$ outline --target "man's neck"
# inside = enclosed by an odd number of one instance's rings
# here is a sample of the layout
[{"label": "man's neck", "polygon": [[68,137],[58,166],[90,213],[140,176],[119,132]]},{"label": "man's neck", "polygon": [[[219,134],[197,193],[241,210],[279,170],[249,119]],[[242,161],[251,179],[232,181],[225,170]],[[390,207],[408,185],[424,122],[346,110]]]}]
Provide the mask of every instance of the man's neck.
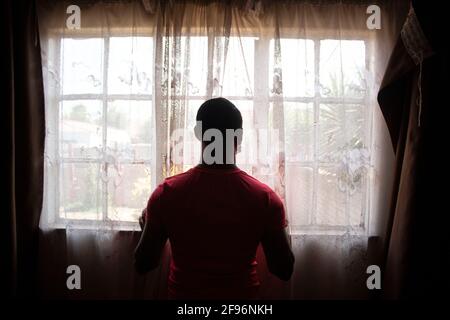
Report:
[{"label": "man's neck", "polygon": [[[237,168],[236,161],[236,149],[235,149],[231,160],[229,158],[227,163],[227,157],[223,157],[225,158],[221,160],[224,162],[221,164],[215,163],[211,164],[207,164],[204,160],[203,156],[204,154],[204,150],[205,146],[203,145],[202,147],[200,161],[198,167],[202,168],[217,169],[232,169]],[[224,150],[224,153],[226,153],[226,150]]]},{"label": "man's neck", "polygon": [[203,162],[198,165],[199,168],[216,169],[233,169],[237,168],[236,164],[207,164]]}]

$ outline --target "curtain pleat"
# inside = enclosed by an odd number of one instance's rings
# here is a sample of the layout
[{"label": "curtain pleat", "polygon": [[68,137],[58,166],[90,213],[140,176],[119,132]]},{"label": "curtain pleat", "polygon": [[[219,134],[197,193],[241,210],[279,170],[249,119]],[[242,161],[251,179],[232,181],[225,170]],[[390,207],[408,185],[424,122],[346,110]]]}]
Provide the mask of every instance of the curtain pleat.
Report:
[{"label": "curtain pleat", "polygon": [[2,19],[4,36],[3,48],[4,52],[3,60],[5,65],[2,72],[6,89],[2,111],[2,138],[7,151],[5,158],[6,162],[6,176],[2,180],[8,190],[5,208],[1,216],[1,263],[2,267],[1,278],[10,295],[19,297],[36,295],[39,220],[42,207],[43,191],[43,168],[45,125],[44,114],[45,116],[41,61],[37,19],[34,1],[9,1],[3,1]]},{"label": "curtain pleat", "polygon": [[[449,84],[449,53],[442,45],[442,39],[437,34],[436,24],[442,23],[438,7],[434,7],[429,11],[413,2],[414,8],[426,37],[432,44],[434,53],[417,66],[409,55],[404,39],[399,38],[390,59],[378,96],[378,100],[389,130],[391,139],[395,152],[395,168],[386,239],[383,254],[383,297],[389,299],[421,298],[430,299],[442,298],[450,283],[449,277],[444,276],[450,268],[450,239],[448,229],[449,222],[446,184],[448,180],[448,170],[441,166],[444,156],[443,146],[448,144],[448,135],[445,131],[448,119],[447,95]],[[416,31],[412,36],[418,36]]]}]

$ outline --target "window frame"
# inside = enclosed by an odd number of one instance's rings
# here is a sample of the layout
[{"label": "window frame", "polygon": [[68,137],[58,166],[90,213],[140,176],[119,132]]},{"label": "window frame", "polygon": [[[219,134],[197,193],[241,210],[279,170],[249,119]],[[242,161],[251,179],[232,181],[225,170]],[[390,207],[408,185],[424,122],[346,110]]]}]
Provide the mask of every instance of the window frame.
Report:
[{"label": "window frame", "polygon": [[[137,222],[114,220],[108,219],[108,199],[107,182],[103,182],[101,219],[90,220],[65,218],[60,216],[60,177],[61,165],[68,163],[96,163],[100,165],[107,163],[103,158],[95,159],[81,159],[60,157],[59,150],[59,126],[60,106],[63,101],[78,100],[99,100],[102,104],[103,151],[106,147],[107,116],[108,102],[116,100],[140,100],[152,102],[152,123],[156,118],[156,107],[165,99],[163,95],[155,92],[160,74],[156,74],[155,65],[161,54],[161,45],[162,37],[146,34],[132,35],[151,37],[153,42],[152,87],[152,93],[148,95],[144,94],[107,94],[109,51],[109,41],[111,37],[127,37],[126,33],[104,35],[89,32],[85,34],[69,34],[52,38],[58,45],[51,50],[56,59],[57,67],[61,68],[61,44],[64,38],[86,39],[93,38],[103,39],[103,84],[102,93],[96,94],[62,94],[62,88],[57,87],[58,92],[54,94],[56,98],[53,102],[51,114],[47,123],[51,124],[51,130],[55,130],[55,141],[49,142],[53,160],[58,164],[54,166],[47,166],[45,180],[47,191],[53,194],[54,201],[53,205],[48,194],[45,198],[44,206],[49,212],[49,224],[56,227],[70,225],[82,228],[87,228],[94,223],[101,224],[107,224],[112,223],[122,230],[130,229],[135,230],[138,226]],[[314,69],[315,73],[314,96],[308,97],[298,96],[292,97],[274,96],[270,94],[269,71],[270,42],[274,38],[270,36],[240,35],[244,37],[255,38],[254,51],[253,91],[251,96],[225,96],[226,98],[237,101],[253,101],[253,123],[267,123],[269,114],[270,104],[278,101],[285,102],[312,103],[314,115],[314,158],[317,154],[318,125],[320,107],[320,103],[339,104],[360,104],[368,107],[367,123],[364,128],[367,139],[368,149],[373,152],[373,138],[372,134],[373,118],[373,105],[370,101],[372,93],[368,87],[364,98],[358,99],[321,97],[318,87],[320,79],[319,67],[320,59],[320,41],[328,39],[339,40],[324,34],[317,34],[311,33],[307,38],[289,37],[282,37],[282,39],[297,39],[312,40],[314,44]],[[336,234],[348,232],[350,226],[328,226],[317,224],[309,225],[290,225],[290,234]],[[370,206],[372,195],[371,172],[373,165],[371,156],[369,162],[369,170],[365,184],[364,222],[360,228],[352,228],[352,232],[359,234],[367,234],[371,210]],[[364,40],[366,51],[366,68],[373,74],[373,36],[365,31],[354,34],[343,36],[342,40]],[[286,161],[286,165],[298,165],[304,168],[313,168],[313,215],[317,214],[317,180],[319,164],[319,159],[312,161]],[[136,161],[121,160],[121,164],[146,165],[151,166],[152,178],[152,190],[156,185],[156,176],[161,176],[160,167],[155,163],[156,159]],[[203,101],[212,96],[211,88],[207,85],[212,81],[213,74],[208,70],[206,95],[194,95],[182,96],[188,101]],[[153,155],[157,147],[155,141],[156,126],[153,130],[151,147]],[[256,72],[257,65],[262,67],[266,76],[258,77],[261,72]],[[210,44],[208,46],[208,66],[212,57]],[[207,35],[209,42],[214,40]],[[283,120],[283,131],[285,125]]]},{"label": "window frame", "polygon": [[[64,94],[63,89],[58,81],[53,97],[51,111],[47,110],[46,114],[50,114],[51,120],[46,122],[54,133],[54,139],[50,143],[51,161],[55,161],[56,165],[46,167],[46,188],[53,186],[52,190],[45,197],[45,207],[49,214],[48,225],[57,228],[63,228],[68,225],[83,229],[90,229],[100,225],[115,225],[121,230],[137,230],[138,222],[119,220],[114,220],[108,217],[108,182],[101,179],[101,193],[99,219],[77,219],[62,217],[60,209],[61,198],[60,193],[60,183],[61,167],[66,164],[96,164],[100,166],[101,172],[107,175],[109,163],[105,157],[107,145],[108,111],[108,104],[114,100],[137,101],[149,101],[154,110],[154,90],[149,94],[134,93],[130,94],[108,94],[108,69],[110,50],[110,38],[130,36],[122,33],[115,34],[101,35],[94,33],[70,34],[66,36],[56,36],[51,38],[55,44],[52,48],[48,47],[51,53],[56,59],[59,71],[63,68],[61,56],[62,52],[62,42],[66,39],[98,39],[102,41],[103,45],[102,89],[100,93],[88,93]],[[90,100],[99,101],[102,107],[102,157],[96,158],[88,158],[66,157],[60,154],[60,120],[62,102],[79,100]],[[144,159],[136,160],[120,159],[120,165],[149,165],[153,176],[153,161]],[[154,51],[154,37],[147,34],[140,34],[135,37],[147,37],[152,39]],[[151,123],[153,127],[154,113],[152,109]],[[152,74],[155,68],[152,63]],[[151,148],[154,149],[154,143],[151,143]]]},{"label": "window frame", "polygon": [[[336,39],[325,34],[314,34],[310,35],[306,38],[283,37],[279,39],[313,40],[314,45],[314,95],[310,97],[299,96],[291,97],[284,97],[270,96],[269,100],[271,103],[276,101],[300,103],[313,103],[313,157],[314,161],[300,161],[302,160],[289,161],[285,158],[285,166],[290,165],[296,165],[303,168],[311,168],[313,171],[313,191],[312,208],[308,215],[308,219],[309,223],[305,225],[294,225],[290,224],[290,235],[315,234],[331,235],[349,233],[359,235],[367,235],[369,232],[369,226],[371,210],[372,187],[371,180],[373,164],[372,149],[373,151],[373,107],[370,101],[372,93],[368,85],[364,97],[360,98],[336,97],[322,97],[320,93],[320,44],[322,40],[343,40],[363,41],[365,45],[365,61],[366,69],[372,74],[374,73],[373,62],[373,36],[368,32],[363,31],[356,34],[348,35],[340,39]],[[320,161],[318,154],[318,140],[320,127],[319,124],[320,104],[343,105],[361,105],[366,107],[366,113],[364,131],[367,138],[367,147],[370,153],[368,168],[364,185],[364,196],[362,225],[357,226],[345,225],[326,225],[316,223],[317,216],[318,172],[320,167],[325,167],[336,168],[336,164],[332,162]],[[348,219],[348,200],[349,196],[346,192],[346,215]]]}]

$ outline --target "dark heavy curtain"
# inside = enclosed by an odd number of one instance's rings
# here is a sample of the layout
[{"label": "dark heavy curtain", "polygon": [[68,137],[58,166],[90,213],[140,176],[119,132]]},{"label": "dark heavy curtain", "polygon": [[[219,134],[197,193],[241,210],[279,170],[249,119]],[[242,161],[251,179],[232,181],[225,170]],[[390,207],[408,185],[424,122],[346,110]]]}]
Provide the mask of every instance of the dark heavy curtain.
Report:
[{"label": "dark heavy curtain", "polygon": [[42,201],[44,138],[45,133],[43,85],[39,43],[34,1],[30,0],[4,0],[2,4],[3,39],[2,48],[4,52],[2,74],[5,91],[1,111],[2,126],[3,133],[1,137],[6,153],[2,156],[4,177],[2,182],[6,191],[6,202],[2,203],[1,222],[1,239],[0,264],[1,289],[7,291],[9,296],[23,297],[35,295],[36,286],[38,224]]},{"label": "dark heavy curtain", "polygon": [[420,64],[416,64],[408,53],[404,41],[400,38],[392,54],[378,97],[379,103],[388,125],[396,155],[395,181],[393,190],[390,214],[390,226],[387,237],[388,241],[385,252],[384,279],[383,286],[385,298],[437,298],[447,291],[450,284],[448,275],[450,251],[449,244],[448,191],[447,146],[449,145],[448,134],[445,130],[448,126],[449,58],[449,51],[443,47],[446,28],[442,23],[447,20],[439,16],[442,9],[436,6],[427,10],[413,1],[413,7],[421,27],[434,53],[423,60],[422,71]]}]

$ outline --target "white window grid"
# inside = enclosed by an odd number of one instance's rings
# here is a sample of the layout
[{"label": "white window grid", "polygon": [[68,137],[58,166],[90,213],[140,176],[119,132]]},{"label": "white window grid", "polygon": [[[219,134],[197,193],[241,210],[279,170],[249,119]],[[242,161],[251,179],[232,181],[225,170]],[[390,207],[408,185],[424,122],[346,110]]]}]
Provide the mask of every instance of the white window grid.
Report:
[{"label": "white window grid", "polygon": [[[254,37],[255,45],[254,64],[262,69],[254,73],[253,90],[251,95],[224,96],[228,99],[235,101],[253,101],[253,110],[254,122],[267,124],[270,104],[279,101],[286,102],[313,103],[314,125],[314,161],[302,161],[298,160],[286,162],[290,164],[313,169],[313,208],[317,206],[317,191],[318,170],[319,166],[333,166],[333,163],[320,162],[317,160],[319,108],[320,104],[358,104],[370,106],[371,93],[368,87],[365,96],[357,99],[351,98],[340,98],[322,97],[319,91],[320,41],[334,39],[331,37],[321,36],[319,37],[295,38],[301,40],[312,40],[314,44],[314,63],[315,79],[313,96],[296,96],[282,97],[270,95],[271,84],[269,82],[269,49],[271,38]],[[102,102],[103,113],[102,147],[106,149],[107,129],[107,110],[108,102],[115,100],[151,101],[154,110],[158,103],[157,99],[165,99],[161,95],[155,94],[155,86],[158,82],[153,82],[153,94],[108,94],[108,61],[110,36],[102,36],[103,42],[103,92],[99,94],[60,94],[54,107],[47,122],[52,124],[53,128],[58,128],[60,102],[75,100],[98,100]],[[61,164],[93,163],[101,165],[103,170],[107,172],[109,163],[105,158],[96,159],[64,158],[59,155],[58,144],[58,130],[55,130],[54,141],[50,143],[55,146],[53,156],[57,164],[52,171],[47,167],[47,193],[52,195],[47,197],[46,210],[51,210],[55,215],[49,220],[56,225],[67,225],[68,223],[78,225],[86,225],[92,223],[92,220],[70,219],[61,217],[59,211],[59,172]],[[329,226],[319,225],[315,223],[314,208],[308,220],[308,225],[291,226],[291,233],[334,233],[348,230],[347,226]],[[365,199],[362,223],[356,233],[366,233],[369,220],[371,186],[369,178],[364,185]],[[366,67],[372,72],[373,59],[371,50],[372,46],[371,38],[367,35],[362,37],[349,37],[345,40],[364,40],[366,49]],[[106,182],[102,182],[102,212],[100,221],[108,222],[108,202]],[[372,108],[368,107],[365,128],[369,151],[371,150],[372,138]],[[199,104],[212,96],[212,89],[208,89],[207,95],[170,96],[174,99],[181,98],[195,102]],[[146,160],[131,160],[123,159],[120,163],[135,165],[141,164],[151,166],[154,170],[154,159]],[[162,48],[160,43],[154,43],[154,61],[161,53]],[[52,48],[57,63],[61,61],[59,45]],[[137,222],[129,222],[123,221],[119,223],[125,228],[136,227]],[[69,36],[68,38],[81,38],[86,39],[98,37],[86,35],[88,36]],[[208,66],[212,57],[210,51],[212,46],[208,45]],[[213,75],[208,71],[207,83],[211,83]],[[153,74],[153,80],[158,79],[160,75]],[[156,187],[154,178],[152,180],[152,189]],[[56,42],[60,44],[64,38],[60,38]],[[156,147],[152,139],[152,148]],[[159,174],[152,172],[152,176]],[[155,117],[154,111],[151,116]],[[154,36],[153,41],[158,38]],[[211,44],[211,39],[207,39]],[[262,72],[266,76],[261,76]],[[257,103],[258,108],[254,107]]]}]

